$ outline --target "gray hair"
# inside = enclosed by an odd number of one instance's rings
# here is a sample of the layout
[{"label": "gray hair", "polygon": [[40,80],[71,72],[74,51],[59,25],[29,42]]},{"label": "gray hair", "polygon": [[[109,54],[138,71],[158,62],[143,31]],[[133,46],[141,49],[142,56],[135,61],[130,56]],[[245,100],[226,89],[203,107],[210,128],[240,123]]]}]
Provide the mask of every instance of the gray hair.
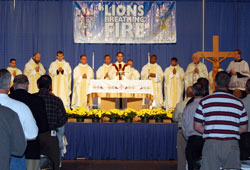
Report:
[{"label": "gray hair", "polygon": [[0,89],[8,89],[9,86],[11,81],[11,76],[10,72],[6,69],[0,69]]},{"label": "gray hair", "polygon": [[14,88],[17,88],[19,86],[17,85],[23,84],[28,85],[29,83],[27,76],[23,74],[19,74],[21,75],[17,75],[14,79],[13,84]]}]

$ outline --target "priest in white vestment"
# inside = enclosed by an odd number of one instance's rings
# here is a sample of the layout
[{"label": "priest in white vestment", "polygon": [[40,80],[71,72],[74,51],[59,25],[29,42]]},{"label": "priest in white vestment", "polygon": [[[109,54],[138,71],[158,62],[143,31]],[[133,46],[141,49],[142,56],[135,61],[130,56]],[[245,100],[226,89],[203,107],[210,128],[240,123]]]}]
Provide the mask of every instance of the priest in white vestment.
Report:
[{"label": "priest in white vestment", "polygon": [[173,109],[177,106],[175,105],[181,101],[182,101],[183,96],[184,84],[184,72],[183,68],[179,66],[177,58],[172,58],[171,61],[171,65],[165,69],[164,74],[165,81],[164,85],[165,99],[166,110],[171,109]]},{"label": "priest in white vestment", "polygon": [[194,55],[192,56],[193,62],[189,64],[186,70],[184,79],[185,83],[185,89],[190,86],[191,86],[195,83],[196,83],[198,79],[202,77],[208,79],[208,71],[206,65],[204,63],[200,62],[200,58],[196,55]]},{"label": "priest in white vestment", "polygon": [[112,76],[112,72],[111,74],[112,69],[111,56],[109,55],[105,55],[104,57],[104,61],[105,63],[101,66],[100,66],[96,72],[96,78],[99,80],[109,80],[113,79]]},{"label": "priest in white vestment", "polygon": [[140,78],[140,74],[133,66],[133,60],[132,59],[128,59],[127,62],[127,63],[130,67],[131,75],[131,80],[139,80]]},{"label": "priest in white vestment", "polygon": [[[236,48],[235,53],[234,61],[231,61],[226,70],[227,72],[231,74],[231,76],[229,86],[229,90],[234,90],[238,89],[245,93],[245,88],[246,82],[249,78],[250,77],[249,66],[247,62],[241,58],[241,54],[242,54],[241,50],[237,49]],[[244,97],[247,94],[243,94]]]},{"label": "priest in white vestment", "polygon": [[94,78],[94,74],[93,70],[87,63],[87,56],[85,55],[81,55],[80,60],[81,63],[77,64],[79,65],[75,67],[73,73],[74,83],[72,101],[72,108],[83,107],[87,109],[88,109],[87,102],[87,92],[89,81],[89,80]]},{"label": "priest in white vestment", "polygon": [[51,64],[49,68],[49,73],[52,79],[52,93],[54,94],[62,100],[65,108],[70,108],[70,103],[71,85],[71,74],[72,72],[70,64],[64,60],[64,54],[62,51],[58,51],[57,54],[57,60],[56,60],[53,62]]},{"label": "priest in white vestment", "polygon": [[112,73],[112,78],[115,80],[131,80],[131,75],[130,66],[129,66],[125,63],[123,62],[124,56],[123,52],[118,52],[116,56],[117,60],[112,66],[111,75]]},{"label": "priest in white vestment", "polygon": [[152,80],[154,96],[154,100],[152,106],[154,108],[161,108],[163,105],[162,85],[163,77],[163,71],[161,67],[156,63],[157,59],[157,57],[156,55],[152,55],[150,58],[150,63],[149,63],[144,66],[143,67],[141,73],[141,79],[144,80]]},{"label": "priest in white vestment", "polygon": [[37,85],[37,81],[40,77],[46,73],[46,71],[43,66],[41,62],[40,63],[41,55],[39,52],[36,52],[30,60],[26,64],[24,70],[24,74],[28,77],[29,81],[29,85],[28,92],[31,93],[35,93],[39,91]]},{"label": "priest in white vestment", "polygon": [[16,76],[22,74],[22,71],[16,67],[16,60],[17,59],[13,58],[11,59],[10,60],[9,67],[7,69],[11,74],[11,87],[13,85],[13,81],[15,77]]}]

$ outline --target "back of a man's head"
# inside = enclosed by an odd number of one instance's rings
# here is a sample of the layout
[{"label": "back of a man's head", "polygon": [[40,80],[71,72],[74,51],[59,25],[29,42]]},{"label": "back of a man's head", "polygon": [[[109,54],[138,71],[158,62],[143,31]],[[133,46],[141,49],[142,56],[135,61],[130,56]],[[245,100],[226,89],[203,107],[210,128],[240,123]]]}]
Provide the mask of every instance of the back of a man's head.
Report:
[{"label": "back of a man's head", "polygon": [[198,83],[202,85],[205,90],[205,92],[206,94],[204,95],[208,95],[209,93],[209,83],[208,79],[202,77],[198,79],[197,82]]},{"label": "back of a man's head", "polygon": [[194,97],[192,86],[189,86],[186,91],[186,97],[190,97],[188,98]]},{"label": "back of a man's head", "polygon": [[10,83],[11,79],[11,75],[9,71],[6,69],[0,69],[0,89],[7,90],[8,90]]},{"label": "back of a man's head", "polygon": [[38,88],[41,89],[43,88],[49,90],[51,88],[52,84],[52,80],[50,76],[48,75],[42,75],[37,81]]},{"label": "back of a man's head", "polygon": [[246,83],[246,91],[249,95],[250,93],[250,79],[248,79]]},{"label": "back of a man's head", "polygon": [[218,88],[227,88],[229,84],[230,80],[230,75],[225,71],[220,71],[222,72],[218,72],[215,78],[215,87]]},{"label": "back of a man's head", "polygon": [[18,75],[14,78],[13,84],[14,88],[18,88],[21,84],[22,85],[28,86],[29,82],[29,81],[26,75],[22,74]]},{"label": "back of a man's head", "polygon": [[195,97],[201,97],[205,96],[205,90],[202,84],[198,83],[195,83],[192,87],[193,93]]}]

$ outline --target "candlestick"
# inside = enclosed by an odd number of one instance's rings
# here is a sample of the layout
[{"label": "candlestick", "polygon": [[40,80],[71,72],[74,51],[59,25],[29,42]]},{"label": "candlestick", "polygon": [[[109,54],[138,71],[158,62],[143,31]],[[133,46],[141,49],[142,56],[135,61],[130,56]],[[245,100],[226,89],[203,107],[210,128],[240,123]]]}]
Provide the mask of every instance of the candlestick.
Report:
[{"label": "candlestick", "polygon": [[92,56],[92,68],[94,71],[94,57],[95,55],[93,51]]},{"label": "candlestick", "polygon": [[148,51],[148,63],[150,63],[150,53]]}]

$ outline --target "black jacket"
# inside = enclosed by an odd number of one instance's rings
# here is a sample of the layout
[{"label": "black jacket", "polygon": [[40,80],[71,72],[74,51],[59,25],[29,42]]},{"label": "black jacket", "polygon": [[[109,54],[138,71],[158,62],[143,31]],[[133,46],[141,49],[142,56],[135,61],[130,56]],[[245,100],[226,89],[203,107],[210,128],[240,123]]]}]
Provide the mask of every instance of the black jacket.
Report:
[{"label": "black jacket", "polygon": [[[17,89],[13,91],[12,91],[10,95],[8,96],[16,100],[20,101],[24,103],[28,106],[32,113],[36,121],[36,123],[38,127],[38,135],[41,133],[46,132],[49,130],[49,126],[46,113],[45,106],[44,102],[42,98],[36,95],[28,93],[26,90],[22,89]],[[27,143],[27,147],[25,153],[26,159],[40,159],[40,147],[38,139],[38,137],[34,140],[28,141]]]}]

